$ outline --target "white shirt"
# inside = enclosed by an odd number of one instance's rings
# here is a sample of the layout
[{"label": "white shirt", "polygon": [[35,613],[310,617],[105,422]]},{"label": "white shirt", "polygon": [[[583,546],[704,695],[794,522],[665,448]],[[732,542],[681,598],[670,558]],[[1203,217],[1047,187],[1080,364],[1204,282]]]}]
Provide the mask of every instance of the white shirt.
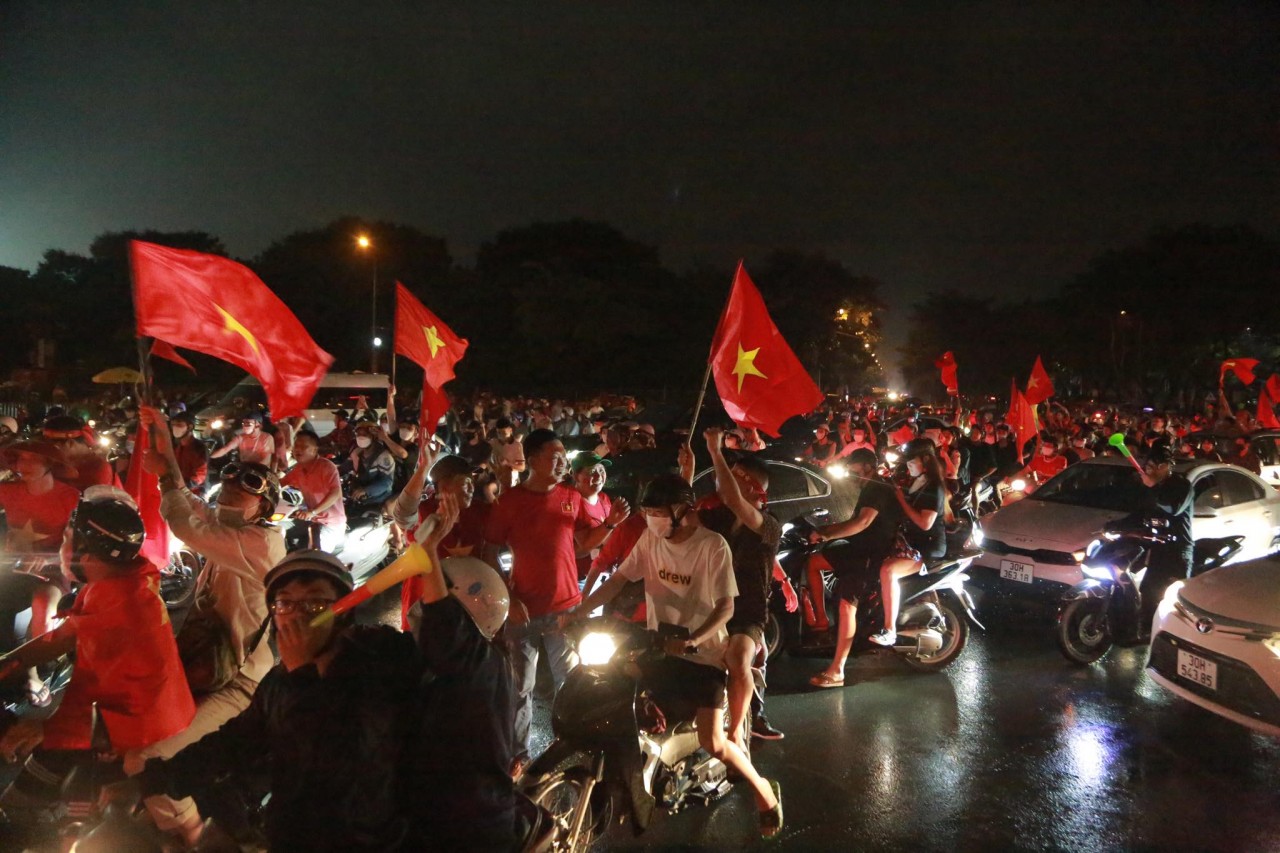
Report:
[{"label": "white shirt", "polygon": [[[687,627],[691,633],[702,627],[710,617],[719,599],[736,597],[738,593],[729,546],[724,537],[700,526],[690,538],[678,544],[646,530],[617,571],[630,581],[644,580],[649,630],[657,630],[659,623],[668,623]],[[700,643],[697,653],[683,656],[691,661],[723,669],[728,637],[727,629],[722,626],[713,637]]]}]

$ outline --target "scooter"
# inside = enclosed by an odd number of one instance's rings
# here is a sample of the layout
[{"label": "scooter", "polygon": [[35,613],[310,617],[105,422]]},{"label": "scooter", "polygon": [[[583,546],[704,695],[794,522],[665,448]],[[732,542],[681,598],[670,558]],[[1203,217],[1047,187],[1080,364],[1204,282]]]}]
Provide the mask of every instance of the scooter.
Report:
[{"label": "scooter", "polygon": [[602,616],[565,630],[567,638],[576,648],[582,663],[570,672],[553,705],[552,727],[556,740],[527,767],[519,784],[526,796],[549,814],[557,826],[555,849],[575,853],[586,850],[606,833],[612,823],[630,819],[636,835],[646,830],[657,807],[675,813],[692,803],[707,805],[730,791],[726,765],[700,748],[692,707],[645,692],[637,662],[661,654],[661,636],[676,636],[683,628],[663,626],[669,633],[647,631],[641,626]]},{"label": "scooter", "polygon": [[[892,649],[909,665],[921,671],[937,671],[954,663],[966,646],[971,625],[986,630],[976,615],[974,602],[963,584],[969,579],[964,572],[981,551],[961,547],[954,555],[926,563],[920,574],[900,579],[901,605],[896,629],[897,641]],[[800,517],[785,525],[778,558],[801,598],[800,620],[790,617],[794,630],[784,633],[809,652],[830,651],[830,641],[823,636],[825,630],[816,614],[815,599],[820,595],[828,613],[835,612],[834,590],[838,572],[853,571],[863,580],[857,594],[857,629],[853,649],[855,653],[883,648],[870,642],[868,638],[882,628],[884,620],[878,573],[852,563],[861,559],[843,549],[830,547],[834,542],[811,544],[808,536],[816,529],[808,517]],[[811,577],[820,579],[820,588],[811,583]]]},{"label": "scooter", "polygon": [[[1085,578],[1065,593],[1059,605],[1055,634],[1061,653],[1072,663],[1087,665],[1102,659],[1116,643],[1133,644],[1141,641],[1142,623],[1141,579],[1148,566],[1153,546],[1171,542],[1166,518],[1126,518],[1108,525],[1101,539],[1095,539],[1087,547],[1081,568]],[[1243,548],[1243,535],[1216,539],[1201,539],[1194,543],[1192,576],[1225,565]]]}]

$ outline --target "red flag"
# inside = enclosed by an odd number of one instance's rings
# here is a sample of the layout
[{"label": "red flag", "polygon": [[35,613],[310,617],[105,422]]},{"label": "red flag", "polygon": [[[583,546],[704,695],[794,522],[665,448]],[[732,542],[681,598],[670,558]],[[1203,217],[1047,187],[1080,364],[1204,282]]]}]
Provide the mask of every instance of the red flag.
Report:
[{"label": "red flag", "polygon": [[134,447],[126,477],[125,489],[132,497],[137,506],[145,527],[145,539],[140,554],[158,568],[162,568],[168,563],[169,549],[169,528],[162,518],[160,510],[161,495],[158,476],[145,471],[142,464],[143,457],[150,444],[150,433],[144,426],[139,425],[134,436]]},{"label": "red flag", "polygon": [[1274,411],[1274,398],[1268,393],[1268,389],[1264,388],[1259,395],[1256,419],[1260,428],[1273,429],[1280,429],[1280,421]]},{"label": "red flag", "polygon": [[166,359],[186,368],[196,374],[195,368],[170,345],[162,340],[154,339],[149,353],[154,356]]},{"label": "red flag", "polygon": [[810,412],[824,400],[823,396],[783,338],[769,316],[762,298],[740,262],[735,275],[731,293],[716,330],[709,361],[720,397],[729,416],[739,427],[760,429],[772,436],[777,436],[779,427],[790,417]]},{"label": "red flag", "polygon": [[455,377],[454,366],[464,356],[469,341],[459,337],[442,321],[416,298],[398,281],[396,287],[397,306],[394,349],[396,353],[406,356],[424,369],[428,383],[437,390]]},{"label": "red flag", "polygon": [[957,363],[952,352],[947,350],[935,363],[941,374],[941,380],[949,395],[958,395]]},{"label": "red flag", "polygon": [[251,270],[232,260],[194,251],[174,249],[140,241],[130,241],[137,334],[212,355],[243,368],[262,382],[274,419],[301,415],[334,359],[318,347],[294,315]]},{"label": "red flag", "polygon": [[1005,420],[1015,433],[1015,444],[1021,457],[1025,444],[1035,437],[1037,430],[1033,407],[1022,393],[1016,388],[1016,381],[1011,383],[1011,405]]},{"label": "red flag", "polygon": [[1236,358],[1223,361],[1220,368],[1220,387],[1222,386],[1227,372],[1231,370],[1243,385],[1251,385],[1256,379],[1253,370],[1259,362],[1255,359],[1249,358]]},{"label": "red flag", "polygon": [[1043,365],[1041,358],[1037,356],[1034,366],[1027,384],[1027,389],[1025,395],[1025,401],[1033,407],[1054,395],[1055,391],[1052,382]]},{"label": "red flag", "polygon": [[1280,399],[1280,374],[1273,374],[1265,384],[1265,390],[1273,403]]},{"label": "red flag", "polygon": [[433,388],[424,378],[422,401],[422,406],[420,414],[420,430],[425,441],[436,433],[437,426],[441,418],[448,412],[451,401],[444,389]]}]

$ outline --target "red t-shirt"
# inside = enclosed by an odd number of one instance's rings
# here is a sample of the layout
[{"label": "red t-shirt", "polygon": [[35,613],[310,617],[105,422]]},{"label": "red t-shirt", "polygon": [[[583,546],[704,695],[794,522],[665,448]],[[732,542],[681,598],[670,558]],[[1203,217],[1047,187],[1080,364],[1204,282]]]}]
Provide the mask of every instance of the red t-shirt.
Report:
[{"label": "red t-shirt", "polygon": [[59,550],[66,525],[79,500],[80,494],[74,487],[57,481],[51,491],[41,495],[30,495],[25,484],[20,482],[0,483],[0,505],[6,512],[8,528],[7,549],[16,552],[55,552]]},{"label": "red t-shirt", "polygon": [[[597,502],[593,505],[584,499],[584,509],[590,521],[589,526],[593,528],[604,524],[612,509],[612,503],[610,497],[604,493],[600,493],[597,497]],[[592,554],[577,556],[577,570],[579,579],[584,580],[592,564]]]},{"label": "red t-shirt", "polygon": [[[455,556],[479,556],[484,540],[484,532],[489,514],[489,505],[477,499],[460,513],[458,521],[441,544],[439,557],[443,560]],[[402,629],[409,630],[408,612],[414,603],[420,600],[424,592],[425,580],[420,576],[414,575],[401,584],[401,601]],[[437,506],[436,498],[431,498],[420,503],[417,525],[408,533],[412,536],[427,517],[435,513]]]},{"label": "red t-shirt", "polygon": [[1067,468],[1067,459],[1063,455],[1045,456],[1038,453],[1033,460],[1029,463],[1028,468],[1032,473],[1036,474],[1041,482],[1046,481]]},{"label": "red t-shirt", "polygon": [[77,469],[75,477],[65,478],[63,481],[81,493],[93,485],[113,485],[119,487],[121,483],[108,460],[90,449],[81,452],[77,452],[66,461]]},{"label": "red t-shirt", "polygon": [[119,574],[89,583],[83,588],[68,618],[76,633],[76,666],[60,708],[45,722],[42,749],[85,749],[91,746],[92,705],[96,701],[114,750],[130,750],[144,747],[184,730],[194,717],[195,707],[182,667],[167,611],[159,593],[159,574],[149,562],[139,559],[133,567]]},{"label": "red t-shirt", "polygon": [[[309,462],[296,464],[282,479],[282,485],[291,486],[301,492],[307,507],[316,506],[335,490],[341,490],[341,476],[336,465],[327,459],[319,457]],[[332,526],[346,523],[345,508],[343,502],[340,498],[330,507],[314,516],[315,521],[324,526]]]},{"label": "red t-shirt", "polygon": [[510,583],[513,594],[524,603],[531,618],[568,609],[580,603],[581,596],[577,581],[575,530],[592,526],[581,495],[572,487],[560,484],[544,494],[519,486],[506,491],[493,506],[485,534],[485,541],[496,545],[507,544],[512,551],[513,561]]}]

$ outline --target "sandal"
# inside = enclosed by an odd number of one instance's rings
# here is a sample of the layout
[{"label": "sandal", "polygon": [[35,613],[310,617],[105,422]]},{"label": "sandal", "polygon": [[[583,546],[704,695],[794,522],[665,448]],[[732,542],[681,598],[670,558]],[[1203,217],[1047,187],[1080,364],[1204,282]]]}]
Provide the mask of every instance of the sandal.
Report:
[{"label": "sandal", "polygon": [[838,677],[825,672],[822,672],[811,677],[809,683],[813,686],[821,688],[827,688],[842,687],[844,684],[844,676],[842,672]]},{"label": "sandal", "polygon": [[766,839],[773,838],[779,835],[783,827],[783,810],[780,783],[770,779],[769,784],[777,801],[775,806],[771,809],[760,812],[760,828],[761,836]]}]

